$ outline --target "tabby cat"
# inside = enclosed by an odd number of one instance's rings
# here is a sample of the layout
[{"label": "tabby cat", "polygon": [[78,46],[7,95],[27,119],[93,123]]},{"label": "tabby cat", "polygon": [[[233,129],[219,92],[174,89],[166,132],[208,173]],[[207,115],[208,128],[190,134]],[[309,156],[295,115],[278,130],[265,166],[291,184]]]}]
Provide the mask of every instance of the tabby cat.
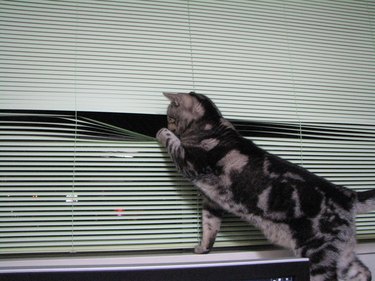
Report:
[{"label": "tabby cat", "polygon": [[251,141],[241,136],[230,122],[225,119],[212,101],[204,95],[192,93],[163,93],[171,102],[167,111],[168,129],[164,128],[159,130],[156,136],[158,140],[167,150],[179,171],[198,188],[203,195],[203,235],[201,243],[194,249],[197,254],[208,253],[212,247],[219,229],[224,211],[231,213],[259,228],[270,241],[278,245],[292,249],[297,256],[310,258],[310,280],[371,280],[371,272],[358,258],[354,251],[356,243],[355,236],[355,215],[375,209],[375,190],[357,193],[345,187],[336,185],[298,166],[269,153],[258,147]]}]

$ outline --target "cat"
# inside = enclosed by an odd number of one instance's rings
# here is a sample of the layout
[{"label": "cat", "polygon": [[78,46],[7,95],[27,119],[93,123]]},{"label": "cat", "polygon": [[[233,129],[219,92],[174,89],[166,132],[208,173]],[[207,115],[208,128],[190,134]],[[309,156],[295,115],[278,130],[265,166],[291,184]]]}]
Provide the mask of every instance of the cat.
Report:
[{"label": "cat", "polygon": [[272,243],[291,249],[296,256],[310,258],[310,276],[312,281],[355,280],[371,280],[371,272],[358,258],[354,251],[356,243],[355,236],[355,215],[375,209],[375,190],[356,192],[345,187],[333,184],[301,167],[272,154],[255,145],[252,141],[242,137],[231,123],[224,118],[214,103],[203,94],[192,93],[163,93],[170,101],[167,111],[168,128],[162,128],[157,133],[156,138],[167,150],[178,170],[199,189],[203,196],[202,221],[203,232],[201,242],[194,250],[197,254],[208,253],[213,246],[224,212],[229,212],[258,227]]}]

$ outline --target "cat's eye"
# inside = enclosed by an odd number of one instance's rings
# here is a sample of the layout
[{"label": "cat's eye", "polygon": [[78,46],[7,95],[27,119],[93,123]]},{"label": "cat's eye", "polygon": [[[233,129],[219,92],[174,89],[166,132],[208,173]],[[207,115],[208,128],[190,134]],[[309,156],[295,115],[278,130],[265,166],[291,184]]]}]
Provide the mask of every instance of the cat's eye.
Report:
[{"label": "cat's eye", "polygon": [[170,123],[175,123],[175,119],[171,117],[167,116],[167,122]]}]

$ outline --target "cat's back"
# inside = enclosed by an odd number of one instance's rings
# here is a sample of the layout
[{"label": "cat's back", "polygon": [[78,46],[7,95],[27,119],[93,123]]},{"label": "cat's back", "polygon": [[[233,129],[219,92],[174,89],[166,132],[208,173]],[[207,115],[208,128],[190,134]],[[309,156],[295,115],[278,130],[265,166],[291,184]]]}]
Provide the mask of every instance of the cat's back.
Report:
[{"label": "cat's back", "polygon": [[[263,164],[263,170],[264,176],[269,178],[275,188],[278,188],[281,192],[285,192],[285,186],[287,186],[294,191],[296,195],[292,195],[297,199],[304,210],[304,212],[310,216],[315,216],[325,204],[332,204],[336,207],[342,208],[347,210],[351,209],[356,196],[355,192],[343,186],[338,185],[298,165],[266,152]],[[285,194],[280,194],[278,195],[285,197]]]}]

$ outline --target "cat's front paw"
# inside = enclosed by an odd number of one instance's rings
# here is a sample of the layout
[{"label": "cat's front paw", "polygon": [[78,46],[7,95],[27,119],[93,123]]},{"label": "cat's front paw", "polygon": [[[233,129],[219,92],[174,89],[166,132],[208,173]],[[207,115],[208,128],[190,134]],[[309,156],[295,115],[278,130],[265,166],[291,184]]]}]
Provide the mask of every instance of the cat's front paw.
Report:
[{"label": "cat's front paw", "polygon": [[168,134],[170,131],[166,128],[161,128],[156,134],[156,138],[159,142],[164,143],[167,138],[168,138]]},{"label": "cat's front paw", "polygon": [[197,254],[206,254],[210,252],[210,249],[208,249],[204,247],[201,245],[197,245],[194,249],[194,253]]},{"label": "cat's front paw", "polygon": [[165,143],[168,137],[169,137],[171,133],[167,128],[163,128],[159,130],[156,135],[156,139],[161,143],[164,145],[165,145]]}]

